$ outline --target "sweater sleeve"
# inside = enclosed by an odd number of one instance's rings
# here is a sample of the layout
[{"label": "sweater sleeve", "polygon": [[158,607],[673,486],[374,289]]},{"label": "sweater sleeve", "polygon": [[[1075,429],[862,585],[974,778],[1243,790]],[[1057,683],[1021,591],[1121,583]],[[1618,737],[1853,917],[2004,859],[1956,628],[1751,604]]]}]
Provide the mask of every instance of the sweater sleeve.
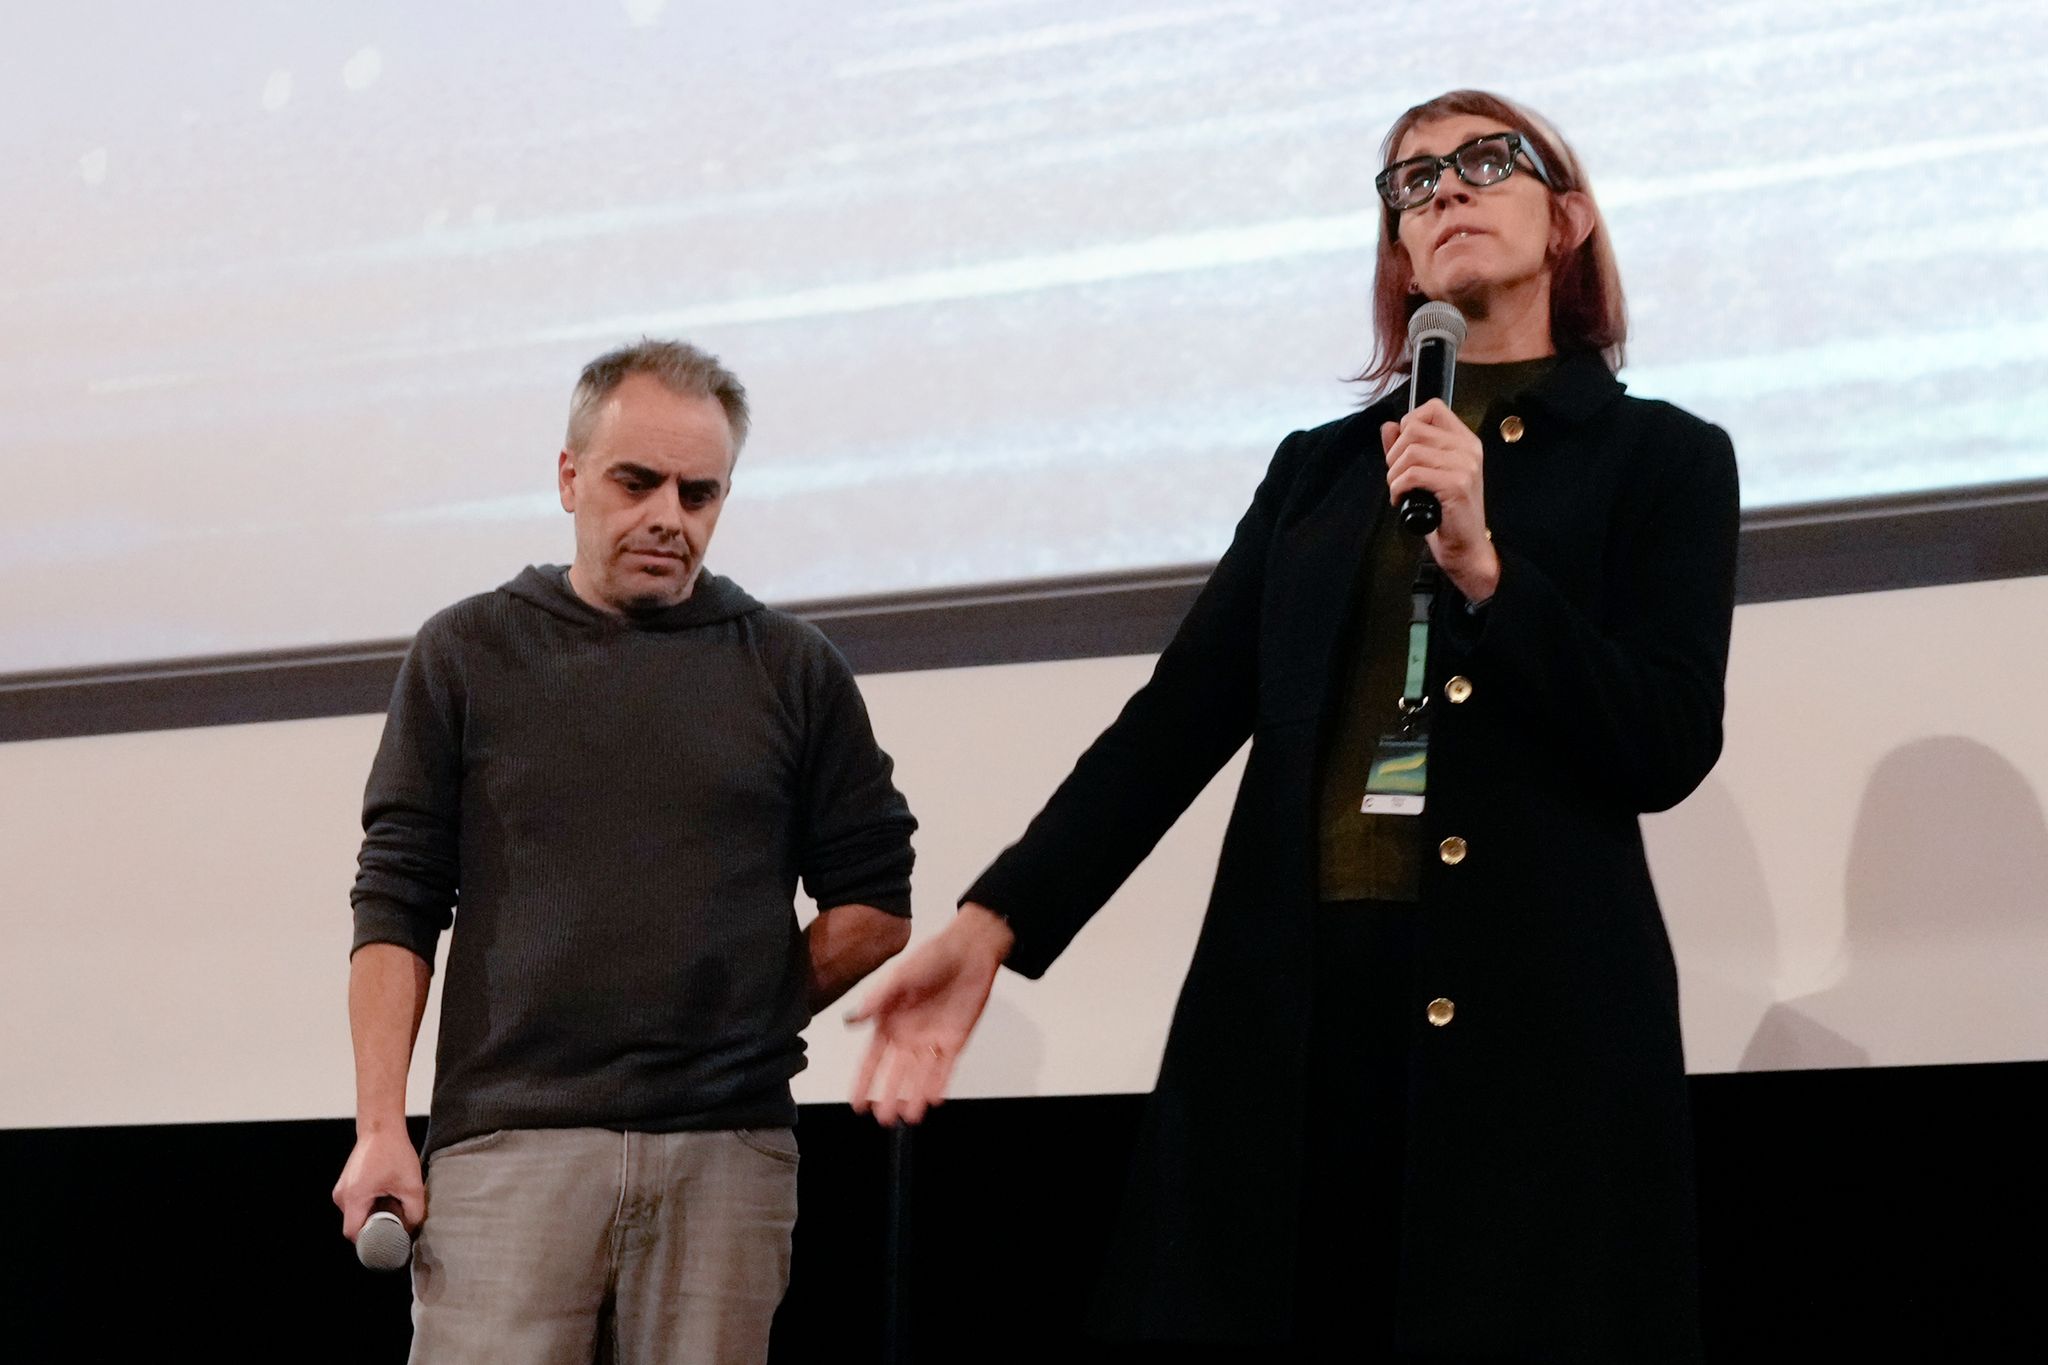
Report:
[{"label": "sweater sleeve", "polygon": [[1475,618],[1452,624],[1450,670],[1484,675],[1555,749],[1558,759],[1596,791],[1637,811],[1667,810],[1702,782],[1720,755],[1739,528],[1738,478],[1732,446],[1724,430],[1702,423],[1665,466],[1619,557],[1603,620],[1596,622],[1569,599],[1538,563],[1505,544],[1496,545],[1503,567],[1497,591]]},{"label": "sweater sleeve", "polygon": [[906,801],[893,784],[893,761],[879,746],[853,674],[843,657],[820,635],[815,637],[805,668],[805,734],[799,810],[799,868],[805,889],[823,911],[847,904],[865,904],[901,917],[910,915],[911,836],[917,825]]},{"label": "sweater sleeve", "polygon": [[1283,441],[1226,551],[1144,685],[1083,755],[1018,841],[997,858],[961,899],[986,906],[1007,918],[1017,940],[1005,964],[1027,977],[1038,977],[1130,875],[1251,732],[1256,702],[1259,616],[1267,562],[1279,508],[1308,442],[1302,432]]},{"label": "sweater sleeve", "polygon": [[436,617],[423,627],[402,665],[366,789],[363,816],[365,834],[351,898],[354,914],[353,951],[369,943],[394,942],[433,964],[440,933],[451,924],[460,884],[459,839],[462,761],[460,691],[451,631],[445,617]]}]

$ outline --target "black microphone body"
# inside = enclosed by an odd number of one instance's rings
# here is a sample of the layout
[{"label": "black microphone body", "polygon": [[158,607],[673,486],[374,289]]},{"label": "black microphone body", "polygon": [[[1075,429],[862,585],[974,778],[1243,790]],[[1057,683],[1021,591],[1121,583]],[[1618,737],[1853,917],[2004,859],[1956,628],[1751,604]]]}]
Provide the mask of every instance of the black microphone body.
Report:
[{"label": "black microphone body", "polygon": [[[1452,402],[1457,355],[1465,334],[1465,321],[1453,305],[1439,301],[1425,304],[1410,320],[1410,375],[1408,408],[1410,412],[1435,398],[1448,405]],[[1441,503],[1432,491],[1417,488],[1404,493],[1397,507],[1397,520],[1404,531],[1419,537],[1433,532],[1441,525]]]}]

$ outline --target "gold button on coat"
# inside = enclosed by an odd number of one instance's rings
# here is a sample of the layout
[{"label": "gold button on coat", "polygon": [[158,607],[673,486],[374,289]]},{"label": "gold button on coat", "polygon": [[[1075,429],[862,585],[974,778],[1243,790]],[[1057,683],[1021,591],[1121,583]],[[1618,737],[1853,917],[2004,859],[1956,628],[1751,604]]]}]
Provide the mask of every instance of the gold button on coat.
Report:
[{"label": "gold button on coat", "polygon": [[1455,865],[1463,861],[1467,854],[1467,843],[1462,837],[1452,836],[1443,840],[1439,847],[1440,858],[1446,865]]},{"label": "gold button on coat", "polygon": [[1430,1024],[1437,1027],[1444,1027],[1454,1019],[1455,1010],[1454,1002],[1447,998],[1438,998],[1431,1001],[1427,1007],[1426,1016]]},{"label": "gold button on coat", "polygon": [[1503,419],[1499,428],[1500,435],[1504,441],[1511,444],[1519,441],[1525,433],[1525,427],[1523,421],[1518,416],[1510,415]]},{"label": "gold button on coat", "polygon": [[1473,688],[1471,682],[1463,676],[1454,676],[1448,680],[1445,686],[1445,693],[1451,704],[1461,704],[1471,696]]}]

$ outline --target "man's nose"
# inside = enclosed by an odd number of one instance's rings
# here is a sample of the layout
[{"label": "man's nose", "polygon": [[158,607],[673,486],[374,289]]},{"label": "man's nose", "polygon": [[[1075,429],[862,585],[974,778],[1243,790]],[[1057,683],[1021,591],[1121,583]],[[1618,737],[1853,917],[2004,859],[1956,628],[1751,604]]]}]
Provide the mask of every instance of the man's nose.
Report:
[{"label": "man's nose", "polygon": [[657,495],[650,500],[652,510],[650,518],[649,529],[668,535],[678,534],[683,524],[684,514],[681,491],[678,485],[666,482]]}]

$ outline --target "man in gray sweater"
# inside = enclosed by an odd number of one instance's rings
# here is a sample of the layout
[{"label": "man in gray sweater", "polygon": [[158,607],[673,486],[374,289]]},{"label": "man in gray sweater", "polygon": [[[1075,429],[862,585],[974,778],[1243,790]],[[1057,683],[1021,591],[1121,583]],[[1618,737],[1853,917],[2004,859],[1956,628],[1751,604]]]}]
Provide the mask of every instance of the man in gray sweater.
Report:
[{"label": "man in gray sweater", "polygon": [[[592,361],[576,388],[557,484],[577,536],[572,566],[534,569],[433,616],[420,631],[401,672],[366,793],[349,992],[358,1088],[357,1142],[333,1195],[352,1239],[380,1197],[395,1200],[414,1229],[414,1361],[554,1362],[608,1356],[641,1361],[760,1362],[786,1281],[797,1191],[791,1078],[804,1064],[800,1031],[812,1015],[901,948],[908,936],[911,819],[844,660],[814,627],[765,607],[702,566],[749,422],[742,385],[712,357],[681,343],[646,341]],[[405,1126],[405,1083],[440,933],[452,923],[423,1178]],[[793,901],[799,879],[823,912],[800,932]]]}]

